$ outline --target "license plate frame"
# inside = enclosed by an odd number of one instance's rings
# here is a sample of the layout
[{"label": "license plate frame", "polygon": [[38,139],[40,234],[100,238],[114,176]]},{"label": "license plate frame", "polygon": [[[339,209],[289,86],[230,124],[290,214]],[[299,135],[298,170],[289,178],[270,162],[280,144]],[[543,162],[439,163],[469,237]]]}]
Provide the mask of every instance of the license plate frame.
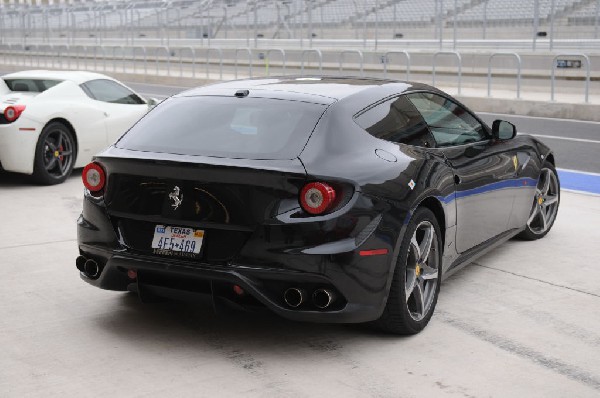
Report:
[{"label": "license plate frame", "polygon": [[205,234],[205,230],[186,227],[182,227],[159,224],[156,224],[154,230],[150,247],[153,253],[158,255],[171,256],[188,257],[195,258],[201,255],[204,241]]}]

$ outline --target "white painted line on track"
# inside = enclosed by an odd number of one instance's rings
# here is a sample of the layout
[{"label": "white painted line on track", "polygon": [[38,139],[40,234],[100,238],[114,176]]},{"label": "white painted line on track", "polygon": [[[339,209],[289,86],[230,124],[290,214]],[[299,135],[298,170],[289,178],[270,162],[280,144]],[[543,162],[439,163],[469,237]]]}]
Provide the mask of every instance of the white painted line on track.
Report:
[{"label": "white painted line on track", "polygon": [[579,142],[598,144],[600,144],[600,140],[595,140],[579,138],[564,137],[560,136],[551,135],[537,134],[533,134],[525,132],[520,132],[519,134],[529,135],[540,138],[544,138],[551,139],[568,141]]},{"label": "white painted line on track", "polygon": [[600,122],[595,121],[579,120],[575,119],[555,118],[548,117],[532,116],[525,115],[507,114],[498,113],[480,112],[476,112],[476,114],[487,115],[499,115],[517,118],[533,119],[544,120],[555,121],[568,122],[577,123],[596,124],[600,125]]},{"label": "white painted line on track", "polygon": [[578,190],[562,188],[561,186],[560,191],[562,192],[566,192],[584,195],[591,196],[600,197],[600,194]]},{"label": "white painted line on track", "polygon": [[594,176],[600,176],[600,173],[589,172],[587,171],[583,171],[571,169],[557,168],[558,171],[562,171],[567,172],[576,173]]}]

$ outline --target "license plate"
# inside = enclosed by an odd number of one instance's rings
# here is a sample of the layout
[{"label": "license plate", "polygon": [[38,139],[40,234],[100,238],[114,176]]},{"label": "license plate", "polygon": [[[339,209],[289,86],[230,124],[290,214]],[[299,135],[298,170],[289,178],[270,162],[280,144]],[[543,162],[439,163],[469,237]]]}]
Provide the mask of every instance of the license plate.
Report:
[{"label": "license plate", "polygon": [[156,225],[151,247],[155,254],[172,255],[190,255],[199,254],[203,243],[204,231],[191,228],[166,226],[162,225]]}]

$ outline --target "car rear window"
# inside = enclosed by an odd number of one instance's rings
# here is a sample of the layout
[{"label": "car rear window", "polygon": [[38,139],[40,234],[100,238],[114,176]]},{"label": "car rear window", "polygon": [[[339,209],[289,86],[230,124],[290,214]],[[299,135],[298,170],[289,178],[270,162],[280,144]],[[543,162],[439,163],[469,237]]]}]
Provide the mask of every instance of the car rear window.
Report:
[{"label": "car rear window", "polygon": [[156,107],[143,118],[119,140],[116,146],[123,149],[190,155],[198,155],[218,157],[256,159],[291,159],[297,157],[302,150],[321,116],[326,109],[326,105],[296,101],[247,97],[243,98],[208,96],[178,97],[167,100]]},{"label": "car rear window", "polygon": [[36,92],[40,93],[60,83],[60,80],[41,79],[33,79],[15,78],[13,79],[4,79],[5,83],[11,91],[22,92]]}]

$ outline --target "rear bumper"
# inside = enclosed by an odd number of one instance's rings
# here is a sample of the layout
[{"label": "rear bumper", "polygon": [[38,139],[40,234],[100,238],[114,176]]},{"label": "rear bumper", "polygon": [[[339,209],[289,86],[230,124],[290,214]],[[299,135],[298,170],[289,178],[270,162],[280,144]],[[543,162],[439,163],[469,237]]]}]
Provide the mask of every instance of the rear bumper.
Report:
[{"label": "rear bumper", "polygon": [[[233,285],[239,285],[254,302],[286,318],[301,321],[341,323],[357,323],[375,320],[381,315],[386,303],[398,249],[396,245],[398,233],[403,233],[404,226],[392,225],[382,216],[368,217],[377,223],[369,223],[369,236],[357,247],[348,243],[348,238],[318,246],[318,250],[288,248],[284,250],[268,249],[260,246],[261,241],[248,243],[254,250],[245,250],[232,261],[220,265],[190,260],[129,252],[119,243],[115,230],[101,203],[96,203],[86,198],[83,213],[78,222],[78,238],[80,254],[97,262],[102,270],[97,278],[91,278],[82,272],[81,277],[85,281],[101,289],[150,291],[158,296],[166,292],[179,293],[178,297],[184,299],[198,293],[222,297],[236,302],[237,297],[233,293]],[[337,300],[327,309],[319,309],[310,302],[311,293],[320,288],[325,288],[334,292]],[[292,286],[306,291],[308,299],[305,304],[293,309],[284,302],[283,293]],[[387,248],[387,254],[374,256],[360,256],[360,250]],[[298,228],[298,234],[306,233],[307,223],[289,228]],[[132,280],[128,275],[128,270],[136,270],[138,278]],[[261,232],[256,232],[257,239],[264,239]],[[242,307],[246,301],[239,300]]]},{"label": "rear bumper", "polygon": [[[296,287],[305,288],[308,293],[317,288],[335,286],[335,281],[324,275],[304,273],[287,270],[260,268],[242,265],[220,266],[205,264],[187,264],[183,262],[113,253],[102,267],[101,275],[96,279],[89,278],[82,271],[80,275],[83,280],[97,287],[110,290],[130,290],[151,292],[152,294],[185,300],[200,295],[212,295],[214,290],[216,296],[227,300],[242,307],[246,306],[245,301],[237,302],[232,289],[233,285],[238,285],[261,305],[281,316],[293,320],[313,322],[354,323],[370,321],[378,318],[383,310],[385,302],[381,293],[376,295],[380,298],[373,303],[373,295],[365,302],[349,302],[344,299],[343,306],[337,309],[320,311],[315,309],[307,309],[310,305],[310,296],[306,304],[296,309],[287,308],[282,299],[282,292],[288,287]],[[110,254],[94,247],[82,245],[80,251],[96,259]],[[131,280],[127,275],[128,269],[136,269],[138,276],[137,280]],[[161,279],[161,283],[154,283],[158,275]],[[163,283],[168,279],[170,284]]]}]

